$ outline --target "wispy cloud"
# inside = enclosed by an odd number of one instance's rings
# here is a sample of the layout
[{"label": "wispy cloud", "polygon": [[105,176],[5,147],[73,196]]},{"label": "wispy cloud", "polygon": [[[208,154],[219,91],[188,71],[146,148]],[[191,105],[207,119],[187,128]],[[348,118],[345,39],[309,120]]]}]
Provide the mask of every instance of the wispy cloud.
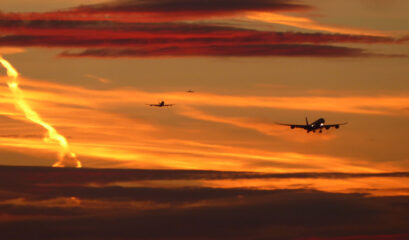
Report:
[{"label": "wispy cloud", "polygon": [[[88,161],[96,166],[103,165],[104,161],[113,160],[122,166],[149,168],[219,169],[227,169],[242,170],[250,168],[256,171],[302,171],[307,168],[319,171],[345,171],[349,172],[391,170],[401,168],[390,165],[375,164],[351,158],[274,150],[267,151],[235,146],[229,143],[208,144],[204,141],[194,140],[170,132],[175,131],[187,133],[190,129],[178,130],[167,124],[158,124],[143,117],[143,112],[151,109],[144,104],[163,98],[177,104],[174,111],[169,111],[174,117],[182,116],[187,123],[191,119],[197,119],[211,123],[219,123],[228,124],[236,127],[254,130],[267,135],[286,139],[311,140],[309,136],[301,136],[283,134],[288,129],[275,127],[274,122],[268,123],[240,117],[223,117],[196,110],[202,106],[215,106],[227,108],[243,108],[255,107],[269,109],[279,109],[338,112],[371,115],[397,115],[408,114],[400,110],[409,105],[409,99],[405,97],[391,96],[319,97],[314,96],[296,97],[277,97],[233,96],[204,93],[187,94],[183,92],[146,92],[135,89],[94,90],[25,79],[20,79],[21,86],[25,89],[26,98],[42,116],[69,136],[73,151],[79,154],[85,165]],[[22,126],[18,125],[14,127],[9,122],[7,136],[0,138],[3,149],[32,149],[34,155],[49,151],[50,146],[36,139],[18,137],[21,133]],[[4,112],[11,119],[18,120],[20,125],[24,120],[21,115],[16,114],[7,88],[3,86],[0,91],[3,96]],[[125,106],[137,109],[142,115],[138,117],[132,117],[111,110]],[[102,159],[100,163],[91,159]],[[36,130],[34,134],[42,134]],[[314,159],[306,163],[306,159]],[[326,139],[331,135],[321,137]]]},{"label": "wispy cloud", "polygon": [[[26,79],[22,79],[22,86],[27,88],[27,99],[40,102],[48,103],[54,105],[58,104],[77,107],[86,108],[91,110],[109,104],[112,106],[125,103],[141,106],[149,102],[154,102],[158,99],[166,98],[170,101],[187,106],[212,106],[235,107],[253,107],[279,109],[321,111],[377,115],[406,115],[407,111],[401,111],[409,106],[409,98],[404,95],[400,96],[385,95],[373,96],[368,95],[340,96],[317,96],[313,95],[299,96],[253,96],[225,95],[202,92],[193,94],[187,94],[184,92],[148,92],[135,89],[126,89],[94,90],[73,86],[62,85]],[[0,89],[5,97],[2,101],[5,103],[12,103],[6,87]],[[71,104],[73,99],[75,99],[75,104]],[[133,96],[140,96],[138,99]]]},{"label": "wispy cloud", "polygon": [[377,36],[388,36],[389,34],[379,31],[360,29],[349,28],[337,26],[332,26],[318,23],[309,18],[303,17],[290,16],[286,15],[268,12],[256,11],[258,12],[248,12],[244,14],[246,18],[263,22],[286,25],[304,29],[320,31],[342,34],[360,35]]},{"label": "wispy cloud", "polygon": [[[195,119],[200,120],[220,123],[227,124],[242,128],[250,129],[269,136],[279,136],[283,138],[288,139],[292,141],[303,142],[307,142],[311,140],[311,137],[304,134],[304,132],[297,132],[294,134],[289,133],[288,129],[271,122],[267,122],[249,118],[237,117],[225,117],[212,115],[198,110],[190,107],[184,107],[179,113],[184,116]],[[329,140],[334,138],[334,135],[317,135],[317,139],[316,137],[315,140]]]},{"label": "wispy cloud", "polygon": [[106,84],[111,82],[112,81],[106,78],[101,77],[89,74],[88,74],[86,75],[85,76],[85,77],[93,79],[98,81],[98,82]]}]

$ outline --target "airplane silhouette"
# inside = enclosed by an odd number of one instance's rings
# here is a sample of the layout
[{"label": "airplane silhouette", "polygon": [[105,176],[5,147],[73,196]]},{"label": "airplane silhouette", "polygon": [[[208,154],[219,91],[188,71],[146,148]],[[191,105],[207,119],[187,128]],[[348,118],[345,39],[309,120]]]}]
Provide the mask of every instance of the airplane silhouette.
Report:
[{"label": "airplane silhouette", "polygon": [[163,101],[159,102],[159,104],[146,104],[153,107],[169,107],[175,105],[173,104],[166,104],[164,103],[166,102]]},{"label": "airplane silhouette", "polygon": [[306,129],[307,133],[312,132],[310,131],[314,132],[319,129],[319,133],[322,133],[322,129],[324,128],[328,130],[329,129],[332,127],[338,129],[340,125],[344,125],[348,123],[347,122],[334,124],[325,124],[325,119],[323,118],[321,118],[317,120],[310,124],[309,123],[307,117],[306,120],[306,125],[302,125],[290,124],[277,123],[277,124],[291,127],[291,129],[298,128]]},{"label": "airplane silhouette", "polygon": [[185,92],[190,93],[194,93],[194,91],[192,90],[188,90]]}]

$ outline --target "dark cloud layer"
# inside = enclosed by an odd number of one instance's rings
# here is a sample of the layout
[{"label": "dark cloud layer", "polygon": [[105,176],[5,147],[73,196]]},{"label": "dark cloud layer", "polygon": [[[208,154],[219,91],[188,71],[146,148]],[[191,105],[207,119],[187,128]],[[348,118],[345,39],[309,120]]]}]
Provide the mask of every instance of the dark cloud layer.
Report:
[{"label": "dark cloud layer", "polygon": [[38,211],[42,208],[16,209],[7,213],[12,214],[19,214],[23,211],[32,214],[48,215],[50,218],[29,219],[21,221],[1,222],[0,229],[3,237],[10,239],[20,239],[30,236],[30,239],[60,239],[60,235],[67,239],[272,239],[282,240],[316,236],[326,237],[335,236],[397,234],[403,235],[409,233],[406,224],[409,217],[409,211],[406,197],[394,198],[367,198],[358,195],[334,194],[306,191],[273,191],[261,197],[246,196],[240,199],[227,199],[226,205],[218,206],[211,205],[199,207],[169,208],[150,210],[117,209],[113,212],[107,203],[107,209],[87,209],[81,216],[76,208],[59,209],[53,208],[45,208],[43,212]]},{"label": "dark cloud layer", "polygon": [[26,183],[35,184],[48,183],[52,181],[57,184],[73,184],[96,183],[107,183],[121,181],[148,180],[211,180],[234,179],[260,179],[269,178],[273,179],[306,178],[341,179],[371,177],[402,177],[409,178],[409,172],[372,173],[342,173],[336,172],[314,173],[279,173],[275,174],[271,173],[239,172],[195,170],[155,170],[133,169],[95,169],[85,168],[81,169],[65,168],[54,168],[44,167],[26,167],[0,166],[0,184],[9,185],[8,181],[12,180],[15,183]]},{"label": "dark cloud layer", "polygon": [[295,1],[283,0],[117,0],[106,3],[90,5],[85,5],[77,8],[74,10],[81,11],[112,12],[192,12],[190,11],[199,12],[214,12],[245,11],[251,11],[260,10],[264,11],[295,10],[303,10],[311,8],[306,5],[300,4]]},{"label": "dark cloud layer", "polygon": [[289,0],[118,0],[97,4],[83,5],[75,8],[52,12],[20,14],[12,13],[2,13],[0,17],[6,17],[14,19],[22,19],[27,21],[44,19],[65,20],[77,20],[81,21],[98,20],[120,22],[167,22],[189,20],[204,19],[216,16],[232,16],[249,11],[267,11],[271,12],[280,11],[304,11],[312,7]]},{"label": "dark cloud layer", "polygon": [[[49,47],[112,47],[112,49],[135,47],[135,49],[141,49],[146,51],[146,55],[156,56],[155,52],[150,53],[151,49],[167,47],[174,47],[177,55],[185,55],[195,51],[203,51],[203,54],[209,53],[209,55],[214,54],[210,49],[219,47],[236,48],[238,53],[243,47],[243,53],[247,55],[246,50],[249,46],[255,49],[258,47],[263,50],[266,46],[271,46],[278,50],[282,47],[285,52],[285,47],[292,43],[310,43],[315,41],[323,43],[333,41],[317,36],[316,38],[308,36],[304,36],[291,33],[282,34],[283,38],[278,35],[272,35],[268,38],[264,38],[256,35],[252,36],[222,37],[210,36],[205,37],[187,36],[177,36],[166,38],[161,37],[119,38],[99,38],[84,38],[72,36],[40,36],[18,35],[12,35],[0,37],[0,46],[23,46],[32,47],[36,46]],[[312,45],[317,49],[322,48],[326,48],[328,52],[336,54],[344,54],[344,52],[336,50],[343,49],[353,49],[355,48],[339,47],[324,45]],[[299,46],[301,49],[308,44],[292,44],[295,47]],[[304,55],[310,55],[307,50]],[[226,49],[226,54],[229,52]]]},{"label": "dark cloud layer", "polygon": [[332,46],[328,43],[400,43],[401,40],[385,37],[333,34],[290,32],[269,32],[246,30],[237,28],[195,24],[155,23],[146,24],[134,23],[119,23],[95,21],[40,21],[2,20],[0,24],[0,30],[9,34],[0,37],[0,46],[47,47],[82,48],[89,48],[83,52],[74,54],[68,51],[64,52],[61,56],[72,57],[120,57],[207,56],[300,56],[323,57],[340,57],[381,56],[374,54],[368,53],[361,49],[355,48]]},{"label": "dark cloud layer", "polygon": [[[391,239],[405,239],[408,235],[409,208],[407,196],[385,197],[372,197],[362,194],[351,194],[329,193],[306,189],[290,190],[265,190],[238,188],[187,187],[182,185],[178,187],[150,187],[144,184],[144,180],[186,180],[186,182],[205,179],[237,179],[270,178],[269,181],[290,178],[348,178],[371,177],[409,177],[409,173],[352,174],[344,173],[315,173],[269,174],[245,172],[228,172],[177,170],[90,169],[80,169],[37,167],[4,167],[0,168],[0,236],[5,239],[85,239],[89,240],[170,239],[225,239],[318,240],[344,240],[358,236],[365,236],[372,240],[382,240],[386,236],[397,237]],[[110,186],[105,184],[131,180],[140,182],[140,187],[124,186]],[[104,183],[97,187],[90,183]]]},{"label": "dark cloud layer", "polygon": [[[68,36],[74,40],[81,39],[85,42],[90,39],[119,39],[138,42],[138,40],[146,39],[147,43],[157,40],[169,42],[175,41],[179,39],[187,41],[192,41],[198,39],[204,42],[219,41],[247,43],[251,42],[272,43],[381,43],[402,43],[408,40],[404,38],[396,39],[389,37],[358,35],[315,33],[259,31],[230,27],[226,27],[213,25],[178,23],[123,23],[104,21],[72,21],[38,20],[34,21],[14,20],[6,18],[0,21],[0,31],[13,35],[22,36],[26,36],[28,42],[30,36],[48,36],[52,39],[58,36]],[[47,37],[40,40],[47,42]]]},{"label": "dark cloud layer", "polygon": [[124,57],[171,57],[194,56],[218,56],[227,57],[231,56],[238,57],[275,56],[300,57],[364,57],[373,56],[373,54],[368,53],[361,49],[343,47],[339,47],[323,45],[305,45],[275,44],[270,45],[255,45],[225,46],[215,45],[200,47],[185,47],[173,46],[145,49],[88,49],[81,52],[75,52],[65,51],[59,56],[68,57],[107,57],[111,58]]},{"label": "dark cloud layer", "polygon": [[[391,55],[371,53],[359,48],[342,47],[327,45],[300,44],[303,42],[309,43],[314,41],[323,42],[335,40],[326,39],[321,37],[305,36],[289,33],[283,34],[281,38],[276,34],[269,40],[259,36],[237,37],[225,37],[220,38],[212,36],[206,37],[166,38],[159,37],[155,38],[85,38],[69,36],[44,36],[12,35],[0,37],[0,46],[47,47],[60,47],[71,48],[86,47],[87,49],[79,53],[73,53],[69,51],[65,51],[59,56],[70,57],[158,57],[164,56],[171,57],[177,56],[181,57],[192,56],[230,56],[234,57],[259,56],[285,56],[292,57],[296,56],[323,57],[368,57],[372,56],[395,57],[401,57],[397,55]],[[296,37],[306,38],[304,40]],[[279,44],[285,42],[290,44]]]}]

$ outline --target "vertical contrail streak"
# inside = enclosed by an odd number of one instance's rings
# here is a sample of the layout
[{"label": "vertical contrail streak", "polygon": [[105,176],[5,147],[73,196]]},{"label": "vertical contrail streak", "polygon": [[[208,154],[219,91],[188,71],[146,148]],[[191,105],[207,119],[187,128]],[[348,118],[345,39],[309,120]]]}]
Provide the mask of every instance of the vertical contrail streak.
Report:
[{"label": "vertical contrail streak", "polygon": [[6,68],[8,77],[9,77],[8,85],[13,95],[15,101],[15,105],[22,110],[26,118],[31,121],[43,127],[47,130],[47,134],[44,138],[44,141],[49,142],[56,142],[61,146],[61,150],[58,155],[58,161],[52,167],[65,167],[64,162],[69,160],[74,161],[77,168],[81,168],[82,166],[81,162],[77,158],[75,153],[71,152],[67,141],[65,137],[57,132],[57,130],[49,124],[43,121],[38,113],[33,110],[25,100],[22,90],[19,88],[18,79],[19,74],[15,68],[6,60],[0,56],[0,64]]}]

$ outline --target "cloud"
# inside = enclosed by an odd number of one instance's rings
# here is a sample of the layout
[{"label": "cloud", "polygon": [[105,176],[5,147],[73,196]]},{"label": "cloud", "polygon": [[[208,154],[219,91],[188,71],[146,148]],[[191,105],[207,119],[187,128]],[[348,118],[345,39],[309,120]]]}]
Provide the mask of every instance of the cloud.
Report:
[{"label": "cloud", "polygon": [[[371,197],[361,194],[349,194],[329,193],[305,189],[293,190],[219,189],[178,187],[169,189],[157,188],[140,188],[128,187],[122,188],[104,187],[99,189],[72,185],[56,185],[53,177],[40,184],[35,184],[27,193],[15,188],[19,192],[26,195],[25,200],[16,199],[0,204],[0,209],[9,216],[9,220],[3,221],[0,225],[2,236],[12,239],[19,239],[29,236],[33,239],[54,239],[59,236],[63,236],[67,239],[214,239],[247,239],[251,238],[287,240],[318,237],[338,237],[358,235],[381,235],[393,232],[395,236],[405,236],[408,232],[405,223],[409,216],[407,202],[409,197]],[[79,195],[73,203],[66,197],[54,197],[58,195]],[[100,176],[109,176],[108,170],[101,170]],[[62,176],[78,171],[66,169]],[[59,170],[48,169],[46,175]],[[14,190],[1,186],[1,190]],[[24,226],[24,231],[17,230]],[[27,194],[34,196],[27,198]],[[59,205],[64,202],[68,205]],[[99,172],[94,169],[94,174]],[[46,203],[51,203],[48,208]],[[30,182],[24,182],[30,186]],[[13,217],[19,220],[13,221]]]},{"label": "cloud", "polygon": [[66,32],[60,35],[8,35],[0,37],[0,45],[19,47],[54,47],[75,48],[90,48],[81,52],[64,51],[60,56],[69,57],[162,57],[205,56],[233,56],[250,57],[254,56],[323,57],[401,57],[405,55],[392,55],[371,53],[359,48],[344,47],[327,45],[324,43],[341,43],[346,42],[369,43],[396,43],[395,39],[360,36],[336,35],[310,34],[284,32],[268,32],[236,31],[232,30],[219,34],[218,31],[206,33],[174,33],[168,32],[163,35],[152,36],[156,32],[136,33],[129,32],[109,34],[109,32],[96,32],[93,36],[91,31],[84,36],[77,32]]},{"label": "cloud", "polygon": [[290,11],[302,11],[312,8],[306,5],[296,3],[292,1],[280,0],[254,0],[256,1],[246,0],[237,1],[231,0],[196,0],[192,1],[186,0],[147,0],[143,1],[127,0],[117,0],[99,4],[82,5],[76,8],[54,12],[38,13],[30,13],[22,15],[16,14],[3,14],[1,15],[16,19],[35,20],[43,19],[74,20],[107,20],[121,22],[160,22],[186,20],[202,19],[220,16],[230,16],[246,10]]},{"label": "cloud", "polygon": [[263,12],[263,11],[250,11],[246,13],[245,12],[244,16],[249,19],[258,21],[263,22],[286,25],[303,29],[314,30],[336,33],[345,34],[363,35],[374,36],[389,36],[385,33],[380,31],[369,30],[363,29],[356,29],[337,26],[332,26],[318,23],[308,18],[304,17],[300,17],[290,16],[268,12],[268,11]]},{"label": "cloud", "polygon": [[0,47],[0,55],[12,54],[24,52],[25,50],[21,48],[9,47]]},{"label": "cloud", "polygon": [[24,167],[0,166],[1,175],[0,176],[2,189],[10,185],[6,181],[16,175],[22,176],[13,183],[17,185],[42,185],[51,181],[56,186],[62,185],[71,186],[81,185],[91,183],[105,184],[119,182],[154,180],[217,180],[252,179],[331,179],[366,178],[409,178],[409,172],[357,173],[333,172],[310,172],[288,173],[273,173],[251,172],[218,171],[204,170],[175,170],[127,169],[94,169],[90,168],[78,169],[63,168],[51,169],[48,167]]},{"label": "cloud", "polygon": [[75,37],[74,40],[84,39],[84,41],[105,38],[109,39],[138,40],[146,39],[151,41],[157,39],[165,42],[169,42],[186,39],[192,40],[196,39],[202,42],[211,41],[223,41],[251,43],[327,43],[401,43],[408,40],[405,38],[396,38],[381,36],[371,36],[360,34],[339,34],[317,33],[289,32],[263,31],[259,30],[243,29],[236,27],[221,26],[199,23],[122,23],[106,21],[69,21],[45,20],[27,21],[6,18],[0,19],[0,30],[5,33],[14,34],[21,37],[38,36],[50,36],[50,39],[65,36]]},{"label": "cloud", "polygon": [[228,11],[255,10],[268,10],[272,11],[277,10],[309,9],[308,6],[299,4],[294,1],[282,0],[243,0],[239,1],[233,0],[161,0],[146,0],[142,1],[128,0],[117,0],[101,4],[87,5],[76,8],[77,11],[114,12],[164,12],[162,13],[170,12],[186,11],[188,12],[193,11],[197,12]]},{"label": "cloud", "polygon": [[[359,48],[335,46],[329,45],[339,43],[380,44],[397,44],[407,42],[405,38],[398,39],[379,34],[369,34],[364,31],[359,32],[349,31],[330,31],[338,34],[291,32],[281,32],[253,30],[217,25],[208,25],[198,22],[178,22],[160,21],[161,17],[167,17],[170,13],[177,17],[189,17],[177,11],[187,11],[197,17],[201,11],[220,14],[228,12],[244,11],[244,9],[281,9],[285,6],[291,8],[300,6],[291,2],[266,0],[253,2],[246,0],[231,5],[232,0],[214,1],[199,1],[195,3],[183,0],[162,1],[120,1],[103,4],[85,6],[65,11],[50,13],[32,13],[0,14],[0,32],[4,33],[0,38],[0,46],[13,47],[40,47],[89,48],[79,53],[65,52],[60,56],[81,57],[147,57],[204,56],[294,56],[325,57],[395,57],[404,55],[394,55],[371,53]],[[160,14],[149,18],[140,13],[144,11],[148,14]],[[136,19],[132,19],[131,13],[137,14]],[[288,17],[277,23],[289,21]],[[257,12],[246,17],[261,13]],[[300,22],[298,19],[290,22]],[[108,15],[113,13],[115,17]],[[122,16],[125,20],[121,22]]]},{"label": "cloud", "polygon": [[18,134],[8,134],[6,135],[0,135],[1,138],[41,138],[45,137],[43,135],[31,134],[22,135]]},{"label": "cloud", "polygon": [[110,80],[106,78],[101,77],[89,74],[85,75],[85,77],[96,80],[101,83],[106,84],[111,83],[111,80]]},{"label": "cloud", "polygon": [[89,49],[79,52],[65,51],[59,55],[63,57],[106,57],[110,58],[127,57],[171,57],[194,56],[228,57],[252,57],[275,56],[300,57],[363,57],[376,56],[378,55],[368,53],[360,49],[343,47],[308,45],[287,45],[275,44],[273,45],[250,45],[232,46],[214,45],[196,48],[173,46],[145,49]]},{"label": "cloud", "polygon": [[350,236],[332,237],[314,237],[302,238],[296,240],[405,240],[409,238],[409,234],[383,234],[381,235],[354,235]]},{"label": "cloud", "polygon": [[[270,136],[278,136],[294,141],[302,142],[306,142],[311,141],[311,137],[306,135],[302,131],[302,134],[298,134],[294,135],[289,133],[288,129],[281,126],[277,124],[269,122],[265,122],[258,120],[249,118],[231,117],[225,117],[217,116],[205,113],[196,109],[188,107],[185,107],[178,113],[184,116],[194,119],[200,120],[220,123],[227,124],[238,127],[243,128],[254,130],[260,133]],[[316,135],[319,137],[318,140],[329,140],[335,137],[332,135]],[[301,133],[300,131],[296,133]]]},{"label": "cloud", "polygon": [[[115,121],[127,121],[122,125],[128,125],[137,120],[135,119],[130,120],[112,113],[98,111],[108,104],[111,106],[117,106],[125,103],[140,106],[152,101],[163,98],[178,104],[182,102],[185,107],[209,106],[230,107],[252,107],[297,110],[322,111],[360,114],[381,115],[406,115],[408,111],[401,111],[409,107],[409,98],[404,95],[400,96],[384,95],[377,96],[363,95],[348,96],[347,92],[342,97],[336,96],[268,96],[264,97],[260,96],[223,95],[204,92],[192,94],[187,94],[184,92],[147,92],[136,89],[125,89],[95,90],[40,81],[20,78],[22,87],[28,88],[25,91],[26,97],[31,100],[43,103],[46,106],[39,104],[38,108],[47,112],[47,108],[52,108],[57,112],[71,111],[74,116],[81,117],[86,111],[95,114],[102,114],[92,118],[93,124],[98,119],[105,123],[106,116],[115,117]],[[0,88],[0,92],[5,96],[2,100],[8,107],[4,106],[4,109],[13,112],[13,106],[8,105],[13,102],[9,93],[7,87]],[[139,129],[154,130],[154,126],[148,123],[140,122]],[[64,107],[69,109],[58,110],[58,107]],[[136,95],[141,97],[135,99]],[[72,104],[75,98],[75,105]],[[79,119],[71,119],[74,121]]]},{"label": "cloud", "polygon": [[220,117],[208,114],[193,108],[189,108],[185,107],[180,113],[182,115],[190,118],[207,121],[228,124],[239,127],[245,128],[252,129],[264,134],[272,136],[277,136],[289,133],[286,131],[282,128],[275,124],[267,123],[257,122],[251,119],[240,118],[226,117]]},{"label": "cloud", "polygon": [[[108,166],[142,168],[164,168],[207,169],[219,170],[226,169],[242,171],[248,169],[261,172],[291,171],[298,172],[307,170],[314,171],[376,172],[383,171],[399,171],[403,166],[396,167],[395,163],[382,164],[383,160],[375,164],[369,160],[362,161],[353,157],[345,158],[339,155],[307,153],[301,148],[291,152],[274,148],[269,148],[251,135],[248,141],[253,141],[257,148],[241,147],[234,142],[225,141],[213,142],[197,137],[197,133],[191,134],[191,128],[178,127],[171,123],[156,124],[157,118],[124,113],[115,109],[135,109],[142,114],[149,114],[155,111],[144,104],[163,98],[178,105],[175,109],[167,112],[174,119],[184,124],[197,124],[197,121],[181,116],[177,110],[183,107],[198,109],[205,107],[222,107],[226,109],[239,108],[246,111],[255,107],[265,110],[278,109],[338,112],[371,115],[381,114],[386,115],[405,116],[401,109],[409,105],[409,100],[403,96],[377,96],[329,97],[305,96],[301,97],[287,96],[270,97],[248,96],[233,96],[199,92],[192,94],[181,92],[147,92],[136,89],[120,89],[98,90],[32,80],[21,78],[20,82],[28,101],[35,103],[35,108],[67,135],[71,136],[70,140],[73,150],[87,166]],[[41,129],[31,130],[30,125],[22,121],[21,115],[11,114],[8,122],[2,125],[8,129],[0,138],[1,148],[16,151],[23,151],[27,154],[46,157],[50,161],[50,152],[54,152],[53,145],[33,138],[22,138],[15,135],[26,135],[21,129],[37,135],[43,134]],[[220,127],[216,122],[262,131],[265,125],[257,121],[234,117],[221,117],[205,114],[196,116],[212,125],[212,129]],[[0,87],[0,91],[3,95],[3,112],[16,113],[7,86]],[[4,163],[13,164],[16,159],[4,159]],[[309,140],[315,137],[306,135],[301,137]],[[281,120],[277,118],[269,123]],[[267,130],[269,134],[276,134]],[[287,131],[284,126],[282,131]],[[338,119],[344,121],[349,119]]]},{"label": "cloud", "polygon": [[[200,56],[204,55],[223,56],[253,56],[274,55],[303,56],[372,56],[360,49],[322,45],[308,45],[312,44],[347,43],[384,43],[393,44],[402,42],[403,40],[386,37],[381,37],[358,35],[289,32],[254,31],[235,28],[196,24],[168,23],[155,24],[95,22],[81,21],[70,22],[66,21],[37,21],[27,22],[20,20],[2,20],[0,24],[1,31],[9,34],[0,37],[0,45],[6,46],[45,47],[58,47],[73,48],[84,47],[93,48],[93,52],[104,51],[95,48],[107,47],[105,55],[148,56],[168,55],[179,56]],[[217,48],[227,48],[223,53]]]},{"label": "cloud", "polygon": [[[408,196],[380,197],[372,197],[365,194],[355,193],[344,194],[318,191],[300,186],[296,189],[268,189],[231,186],[208,187],[202,179],[246,180],[263,179],[267,183],[271,183],[299,178],[306,182],[310,178],[316,178],[320,181],[335,178],[357,180],[370,177],[381,183],[389,177],[409,177],[409,173],[352,174],[348,173],[302,173],[268,174],[247,172],[167,170],[107,169],[87,169],[36,167],[9,167],[1,166],[0,171],[0,230],[3,236],[9,239],[21,239],[28,236],[32,239],[53,239],[63,236],[67,239],[192,239],[248,239],[255,236],[260,239],[297,240],[315,239],[336,240],[357,236],[367,236],[371,240],[376,240],[386,234],[403,239],[409,233],[406,224],[409,217]],[[157,186],[150,185],[147,180],[158,179]],[[120,181],[133,181],[120,185]],[[190,185],[191,182],[198,182],[196,186]],[[16,231],[24,227],[24,231]]]}]

